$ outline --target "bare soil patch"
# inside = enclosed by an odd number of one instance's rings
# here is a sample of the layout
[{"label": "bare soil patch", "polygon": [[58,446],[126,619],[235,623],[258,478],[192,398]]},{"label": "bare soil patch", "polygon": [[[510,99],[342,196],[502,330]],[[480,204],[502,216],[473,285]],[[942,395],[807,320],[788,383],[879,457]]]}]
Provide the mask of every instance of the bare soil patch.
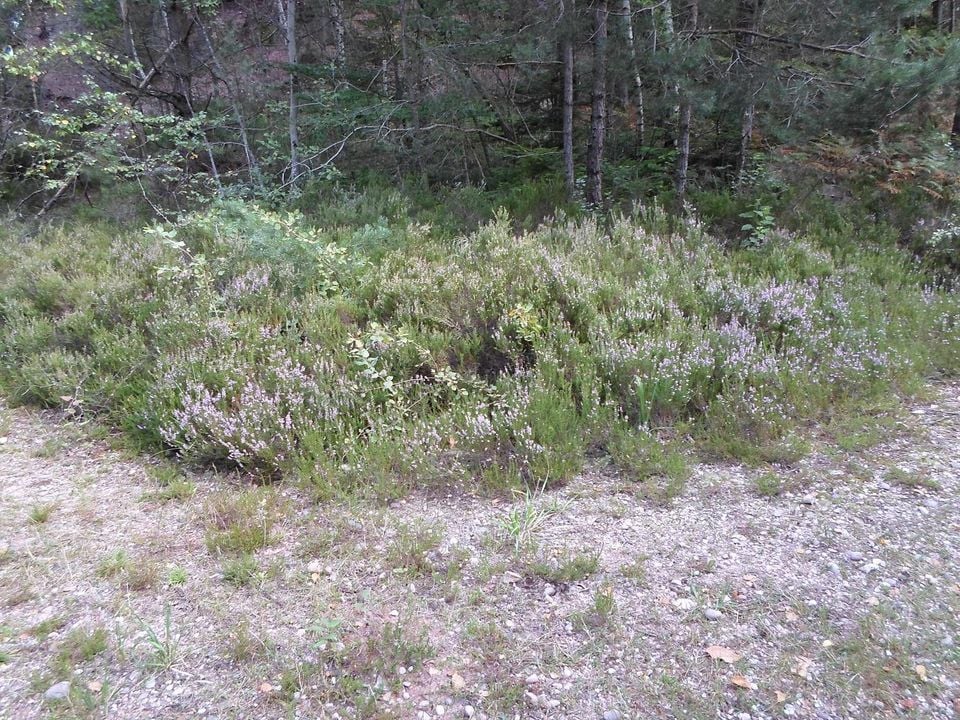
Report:
[{"label": "bare soil patch", "polygon": [[314,505],[290,485],[254,488],[238,478],[208,474],[184,478],[179,491],[164,499],[155,463],[126,455],[49,416],[20,409],[2,411],[0,469],[0,716],[11,718],[521,717],[526,718],[955,718],[960,712],[960,385],[933,387],[928,398],[871,429],[817,430],[812,453],[792,468],[749,468],[727,464],[697,464],[681,495],[666,506],[652,504],[639,487],[598,464],[563,489],[512,501],[462,496],[413,496],[385,507],[364,503]]}]

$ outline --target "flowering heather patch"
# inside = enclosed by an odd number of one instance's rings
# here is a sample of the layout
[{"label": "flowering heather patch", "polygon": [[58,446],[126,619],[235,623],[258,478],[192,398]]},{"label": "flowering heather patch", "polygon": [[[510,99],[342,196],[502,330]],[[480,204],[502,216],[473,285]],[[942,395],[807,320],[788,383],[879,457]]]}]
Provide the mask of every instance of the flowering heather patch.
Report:
[{"label": "flowering heather patch", "polygon": [[[743,434],[745,444],[777,439],[836,399],[871,393],[925,373],[955,373],[960,365],[960,302],[954,289],[931,286],[919,268],[897,251],[859,248],[838,258],[800,238],[782,237],[750,250],[725,251],[692,222],[673,235],[647,231],[639,219],[621,218],[605,229],[591,223],[552,225],[518,237],[506,217],[454,241],[435,240],[424,228],[408,228],[405,245],[370,263],[299,219],[233,203],[117,243],[109,236],[84,236],[85,253],[71,236],[56,232],[43,243],[8,242],[5,264],[0,270],[0,380],[12,399],[68,406],[74,413],[103,412],[142,439],[191,461],[227,463],[272,477],[297,472],[331,488],[372,484],[388,492],[420,482],[481,482],[496,486],[561,481],[579,470],[588,451],[607,445],[613,427],[639,432],[681,421]],[[642,221],[664,227],[653,212]]]}]

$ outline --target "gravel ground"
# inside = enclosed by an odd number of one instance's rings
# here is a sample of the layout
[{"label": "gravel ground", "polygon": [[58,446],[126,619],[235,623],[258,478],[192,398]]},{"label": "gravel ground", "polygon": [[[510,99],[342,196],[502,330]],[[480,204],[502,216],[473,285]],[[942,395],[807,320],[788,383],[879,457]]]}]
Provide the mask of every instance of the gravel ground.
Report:
[{"label": "gravel ground", "polygon": [[[457,494],[412,496],[384,507],[362,502],[313,505],[291,485],[255,488],[232,476],[194,475],[195,492],[167,501],[158,498],[157,464],[127,455],[75,426],[17,408],[0,412],[0,718],[416,718],[435,717],[576,718],[960,718],[960,385],[940,385],[884,423],[869,443],[860,431],[811,428],[813,451],[794,467],[753,469],[730,464],[697,464],[681,495],[667,506],[656,505],[605,466],[595,465],[563,490],[511,501]],[[213,547],[239,525],[267,542],[245,561]]]}]

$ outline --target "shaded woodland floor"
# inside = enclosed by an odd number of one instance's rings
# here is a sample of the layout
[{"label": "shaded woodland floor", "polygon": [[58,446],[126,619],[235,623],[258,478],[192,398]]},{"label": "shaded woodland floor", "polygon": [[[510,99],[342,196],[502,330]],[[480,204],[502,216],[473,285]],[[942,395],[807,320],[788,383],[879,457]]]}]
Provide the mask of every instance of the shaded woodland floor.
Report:
[{"label": "shaded woodland floor", "polygon": [[291,485],[252,486],[233,476],[166,477],[150,459],[133,458],[90,431],[26,409],[3,410],[0,434],[0,718],[225,718],[482,717],[537,718],[954,718],[960,710],[960,385],[932,386],[924,399],[889,414],[810,429],[811,453],[791,467],[750,468],[729,464],[698,464],[676,498],[656,497],[599,463],[562,489],[515,499],[415,494],[386,506],[361,501],[316,505]]}]

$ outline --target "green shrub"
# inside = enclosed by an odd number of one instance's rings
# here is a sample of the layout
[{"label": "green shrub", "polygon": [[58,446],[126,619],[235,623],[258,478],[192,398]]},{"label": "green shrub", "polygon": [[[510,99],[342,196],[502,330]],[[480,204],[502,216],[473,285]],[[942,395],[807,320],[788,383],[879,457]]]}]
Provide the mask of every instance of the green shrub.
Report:
[{"label": "green shrub", "polygon": [[[312,227],[301,215],[272,213],[242,202],[225,203],[137,234],[105,226],[47,227],[25,243],[9,228],[0,238],[0,384],[10,399],[104,416],[144,447],[161,448],[185,461],[239,467],[268,479],[296,474],[319,500],[358,490],[389,500],[423,484],[465,484],[495,492],[560,483],[579,472],[587,455],[605,447],[621,471],[659,499],[681,490],[687,467],[682,455],[649,441],[656,430],[681,425],[713,453],[761,462],[793,462],[804,450],[793,430],[832,404],[908,386],[927,374],[954,375],[960,366],[960,302],[956,293],[935,284],[909,256],[897,250],[884,225],[869,229],[828,218],[805,233],[770,232],[758,248],[729,249],[712,239],[696,220],[671,217],[654,205],[600,225],[593,219],[553,222],[523,233],[504,211],[468,235],[454,237],[408,222],[406,203],[385,189],[375,197],[340,193],[364,215],[353,225],[335,209],[324,228]],[[209,527],[208,541],[215,551],[248,552],[269,541],[269,522]],[[775,207],[774,198],[718,196],[704,199],[703,214],[735,219],[749,207]],[[557,189],[548,176],[535,188],[516,192],[510,207],[535,219]],[[481,210],[482,200],[465,191],[461,199]]]}]

